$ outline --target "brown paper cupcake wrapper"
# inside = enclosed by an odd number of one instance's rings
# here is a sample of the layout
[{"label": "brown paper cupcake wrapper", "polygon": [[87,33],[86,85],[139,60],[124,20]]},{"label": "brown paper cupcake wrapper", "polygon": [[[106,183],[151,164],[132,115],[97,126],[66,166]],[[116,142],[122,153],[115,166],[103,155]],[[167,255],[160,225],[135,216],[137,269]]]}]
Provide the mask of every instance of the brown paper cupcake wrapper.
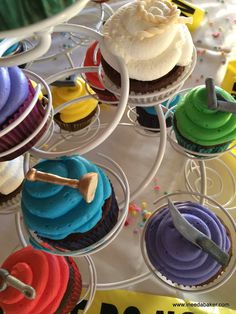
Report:
[{"label": "brown paper cupcake wrapper", "polygon": [[[196,62],[196,50],[194,49],[191,63],[189,65],[185,66],[184,70],[180,76],[176,79],[176,81],[166,86],[155,92],[142,94],[144,93],[138,93],[130,92],[128,101],[130,105],[151,105],[149,106],[159,103],[157,102],[162,102],[168,99],[172,96],[179,90],[181,89],[185,81],[191,74],[195,66]],[[119,98],[121,90],[112,82],[111,81],[106,74],[107,73],[104,73],[103,80],[104,86],[118,98]]]},{"label": "brown paper cupcake wrapper", "polygon": [[67,123],[63,122],[60,118],[60,113],[57,113],[54,117],[55,122],[56,122],[61,129],[71,132],[75,132],[84,128],[90,124],[93,118],[97,111],[97,106],[88,116],[80,120],[76,121],[72,123]]},{"label": "brown paper cupcake wrapper", "polygon": [[65,257],[66,260],[69,266],[70,275],[66,291],[62,300],[55,314],[67,314],[71,312],[74,308],[78,302],[81,294],[82,288],[82,281],[80,273],[78,268],[76,264],[73,259],[73,258],[69,257]]}]

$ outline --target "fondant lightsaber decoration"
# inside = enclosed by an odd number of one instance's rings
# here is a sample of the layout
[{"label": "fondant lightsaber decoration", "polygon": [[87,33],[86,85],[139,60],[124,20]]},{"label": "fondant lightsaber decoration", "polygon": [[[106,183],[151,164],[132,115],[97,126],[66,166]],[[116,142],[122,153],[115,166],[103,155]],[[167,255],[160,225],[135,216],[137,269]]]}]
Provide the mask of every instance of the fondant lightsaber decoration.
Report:
[{"label": "fondant lightsaber decoration", "polygon": [[70,76],[64,80],[58,80],[54,82],[53,81],[50,85],[52,86],[61,87],[75,87],[77,85],[76,80],[77,80],[77,76],[76,75],[72,75]]},{"label": "fondant lightsaber decoration", "polygon": [[98,182],[98,174],[96,173],[91,172],[84,175],[80,180],[74,179],[65,178],[60,176],[43,172],[37,170],[33,168],[31,168],[26,175],[26,179],[30,181],[39,181],[46,182],[54,184],[62,185],[71,187],[79,190],[83,197],[87,203],[91,203],[93,201],[95,194]]},{"label": "fondant lightsaber decoration", "polygon": [[179,231],[182,236],[189,241],[200,248],[207,253],[216,260],[219,264],[226,267],[229,261],[229,254],[223,251],[219,246],[203,233],[200,231],[187,221],[177,208],[172,202],[169,198],[168,200],[168,208],[170,212],[175,228]]},{"label": "fondant lightsaber decoration", "polygon": [[192,3],[190,3],[184,0],[169,0],[172,2],[177,5],[181,12],[181,15],[187,17],[192,17],[193,21],[192,24],[187,24],[188,27],[191,32],[195,31],[200,25],[204,17],[205,11],[200,7]]},{"label": "fondant lightsaber decoration", "polygon": [[36,295],[36,293],[35,289],[31,286],[24,283],[22,281],[15,277],[9,274],[9,273],[6,269],[0,268],[0,277],[2,277],[2,279],[0,282],[0,292],[2,292],[7,289],[8,285],[9,286],[13,287],[22,293],[26,298],[31,299],[35,299]]},{"label": "fondant lightsaber decoration", "polygon": [[205,81],[207,93],[208,101],[208,107],[209,109],[213,109],[225,112],[229,112],[235,114],[236,114],[236,102],[232,102],[225,99],[221,95],[217,95],[215,91],[215,84],[213,79],[211,78],[207,78]]}]

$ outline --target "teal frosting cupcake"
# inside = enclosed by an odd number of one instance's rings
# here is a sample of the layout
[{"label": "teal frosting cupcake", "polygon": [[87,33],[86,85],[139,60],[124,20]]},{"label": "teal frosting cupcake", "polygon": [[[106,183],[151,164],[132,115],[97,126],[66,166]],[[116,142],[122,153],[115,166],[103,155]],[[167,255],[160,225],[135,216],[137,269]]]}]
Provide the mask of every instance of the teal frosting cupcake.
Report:
[{"label": "teal frosting cupcake", "polygon": [[82,248],[97,241],[105,235],[114,225],[118,216],[118,208],[112,187],[108,178],[102,170],[94,164],[82,157],[78,156],[63,157],[55,160],[45,160],[33,167],[40,171],[57,175],[63,177],[73,179],[79,179],[89,172],[96,172],[98,175],[98,183],[94,198],[91,203],[87,203],[83,198],[79,190],[68,186],[64,186],[45,182],[27,181],[23,184],[22,199],[22,207],[23,217],[26,225],[30,230],[35,232],[39,238],[50,244],[54,243],[55,246],[74,250]]},{"label": "teal frosting cupcake", "polygon": [[[236,137],[236,114],[221,111],[217,109],[209,109],[207,102],[207,92],[205,86],[198,86],[185,94],[180,100],[175,111],[173,120],[173,126],[178,143],[185,148],[191,151],[202,153],[215,153],[225,151],[230,144]],[[236,107],[236,101],[229,93],[218,87],[216,87],[216,92],[217,96],[231,102],[234,102]]]}]

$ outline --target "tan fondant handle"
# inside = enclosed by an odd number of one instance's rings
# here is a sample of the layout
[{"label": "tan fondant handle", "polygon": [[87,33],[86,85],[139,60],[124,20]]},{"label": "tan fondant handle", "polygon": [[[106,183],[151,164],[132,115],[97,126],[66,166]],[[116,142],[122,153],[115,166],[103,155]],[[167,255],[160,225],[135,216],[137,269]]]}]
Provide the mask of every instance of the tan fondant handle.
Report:
[{"label": "tan fondant handle", "polygon": [[85,201],[89,203],[93,201],[97,186],[98,180],[98,174],[93,172],[85,174],[80,180],[74,179],[65,178],[60,176],[43,172],[37,170],[33,168],[31,169],[30,169],[26,175],[26,179],[30,181],[38,181],[67,186],[74,188],[79,189]]}]

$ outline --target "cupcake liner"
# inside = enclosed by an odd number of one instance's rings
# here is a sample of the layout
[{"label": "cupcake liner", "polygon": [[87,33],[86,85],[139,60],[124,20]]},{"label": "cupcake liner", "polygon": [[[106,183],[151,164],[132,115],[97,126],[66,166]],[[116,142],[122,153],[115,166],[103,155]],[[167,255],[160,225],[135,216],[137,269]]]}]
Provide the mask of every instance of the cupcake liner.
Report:
[{"label": "cupcake liner", "polygon": [[[30,136],[37,128],[43,119],[45,115],[45,110],[43,106],[38,99],[34,107],[24,120],[8,133],[1,137],[0,146],[0,154],[16,146],[22,142]],[[30,82],[29,84],[29,95],[27,99],[18,110],[15,114],[10,117],[1,127],[0,130],[3,130],[13,123],[16,119],[20,117],[30,104],[32,100],[35,92]],[[38,141],[45,131],[46,125],[45,125],[36,136],[36,137],[22,147],[12,153],[2,157],[0,157],[0,161],[5,161],[13,159],[21,155],[31,148],[34,144]]]},{"label": "cupcake liner", "polygon": [[0,194],[0,206],[3,203],[7,202],[13,199],[14,198],[21,192],[22,188],[22,184],[20,184],[20,186],[13,191],[7,195],[5,195],[1,193]]},{"label": "cupcake liner", "polygon": [[229,146],[231,142],[223,143],[223,144],[210,147],[206,147],[193,143],[186,139],[180,134],[175,125],[175,123],[173,123],[173,128],[178,144],[184,148],[191,151],[198,153],[208,154],[219,153],[225,151]]},{"label": "cupcake liner", "polygon": [[1,202],[0,203],[0,212],[7,212],[7,213],[12,211],[14,212],[19,209],[21,200],[21,191],[19,191],[15,196],[5,201]]},{"label": "cupcake liner", "polygon": [[[149,128],[157,129],[160,128],[159,120],[157,115],[153,115],[146,112],[144,108],[136,106],[137,118],[137,120],[141,126],[143,126]],[[168,117],[166,120],[166,126],[169,127],[172,125],[172,121],[171,117]],[[152,132],[159,132],[159,130],[155,130]]]},{"label": "cupcake liner", "polygon": [[[99,89],[90,84],[90,88],[91,86],[93,90],[96,94],[100,101],[109,102],[116,102],[118,101],[115,95],[113,94],[109,91],[105,89]],[[114,105],[116,105],[115,103]]]},{"label": "cupcake liner", "polygon": [[[176,79],[176,81],[157,91],[152,93],[146,93],[146,94],[130,92],[129,97],[129,104],[134,105],[153,105],[159,102],[162,102],[170,98],[174,93],[180,89],[187,78],[189,77],[193,70],[195,66],[196,62],[196,50],[194,49],[191,63],[189,65],[185,66],[185,68],[181,75]],[[114,84],[107,76],[104,72],[103,80],[104,86],[111,92],[119,99],[121,89]]]},{"label": "cupcake liner", "polygon": [[73,259],[69,257],[65,257],[69,266],[70,272],[69,280],[68,282],[67,289],[61,302],[59,307],[55,313],[56,314],[67,314],[71,312],[74,308],[78,302],[81,294],[82,288],[82,282],[80,273],[78,268],[76,264]]},{"label": "cupcake liner", "polygon": [[118,219],[119,208],[115,196],[114,191],[112,186],[112,193],[110,197],[106,200],[103,206],[103,214],[101,220],[90,230],[84,233],[74,233],[61,240],[53,240],[42,237],[38,237],[53,247],[57,249],[65,249],[73,251],[83,249],[97,242],[103,238],[106,234],[110,232],[115,225]]},{"label": "cupcake liner", "polygon": [[90,124],[93,118],[97,111],[97,106],[88,116],[84,118],[77,121],[71,123],[67,123],[63,122],[60,118],[60,113],[57,113],[54,117],[55,122],[58,124],[61,129],[71,132],[75,132],[84,128]]}]

